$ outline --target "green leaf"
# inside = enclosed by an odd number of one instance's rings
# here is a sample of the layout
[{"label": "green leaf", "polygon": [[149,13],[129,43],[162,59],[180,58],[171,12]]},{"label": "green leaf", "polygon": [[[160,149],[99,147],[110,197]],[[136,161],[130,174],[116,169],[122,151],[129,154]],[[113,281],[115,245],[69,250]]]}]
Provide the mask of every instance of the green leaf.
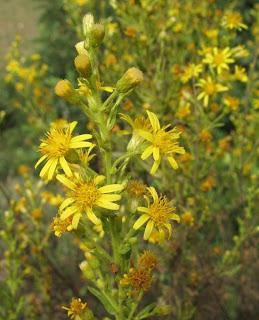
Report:
[{"label": "green leaf", "polygon": [[107,295],[103,292],[101,292],[96,289],[92,287],[88,287],[89,291],[102,303],[107,312],[111,314],[112,315],[117,315],[119,311],[119,309],[112,297],[111,297]]}]

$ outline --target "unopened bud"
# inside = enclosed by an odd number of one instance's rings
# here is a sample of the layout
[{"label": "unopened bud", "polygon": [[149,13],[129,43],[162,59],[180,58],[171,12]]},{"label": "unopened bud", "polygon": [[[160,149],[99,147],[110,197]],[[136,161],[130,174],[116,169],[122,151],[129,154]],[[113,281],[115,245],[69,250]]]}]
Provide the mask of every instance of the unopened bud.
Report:
[{"label": "unopened bud", "polygon": [[95,47],[99,46],[102,42],[105,35],[105,29],[103,24],[97,23],[99,24],[94,24],[91,29],[89,35],[89,42],[91,46]]},{"label": "unopened bud", "polygon": [[158,315],[165,316],[171,313],[172,313],[173,309],[172,310],[172,306],[168,305],[159,305],[161,306],[157,306],[155,309],[155,314]]},{"label": "unopened bud", "polygon": [[75,45],[75,47],[76,49],[78,54],[81,55],[79,54],[83,54],[87,55],[87,50],[85,48],[85,42],[83,41],[79,42]]},{"label": "unopened bud", "polygon": [[91,74],[91,65],[90,60],[88,56],[84,54],[80,54],[75,58],[74,63],[76,69],[83,77],[88,78]]},{"label": "unopened bud", "polygon": [[65,154],[65,158],[68,162],[73,163],[77,163],[77,165],[80,161],[80,158],[77,152],[73,149],[69,149],[69,151]]},{"label": "unopened bud", "polygon": [[57,95],[65,100],[69,100],[73,97],[74,93],[74,89],[70,81],[65,79],[66,80],[61,80],[57,83],[55,87],[55,91],[56,95]]},{"label": "unopened bud", "polygon": [[126,71],[126,72],[118,82],[117,81],[116,87],[119,93],[125,93],[134,88],[143,81],[143,72],[138,69],[134,67],[131,68]]},{"label": "unopened bud", "polygon": [[85,36],[87,36],[89,33],[94,23],[94,18],[92,14],[86,14],[83,19],[83,31]]}]

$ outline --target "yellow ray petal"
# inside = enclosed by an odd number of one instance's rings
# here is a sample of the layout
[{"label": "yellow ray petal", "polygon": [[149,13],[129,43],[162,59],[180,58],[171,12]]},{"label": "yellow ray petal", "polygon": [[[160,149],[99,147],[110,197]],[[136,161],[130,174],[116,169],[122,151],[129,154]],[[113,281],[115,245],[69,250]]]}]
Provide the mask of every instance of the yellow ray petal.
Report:
[{"label": "yellow ray petal", "polygon": [[117,194],[103,194],[100,199],[102,201],[110,201],[114,202],[112,201],[117,201],[121,199],[121,195]]},{"label": "yellow ray petal", "polygon": [[159,130],[160,129],[160,125],[159,121],[157,117],[154,113],[147,110],[147,113],[151,124],[153,129],[155,132]]},{"label": "yellow ray petal", "polygon": [[62,202],[62,203],[59,208],[59,211],[63,211],[66,207],[70,205],[74,202],[76,201],[72,198],[68,198],[66,199]]},{"label": "yellow ray petal", "polygon": [[141,129],[137,129],[136,131],[138,135],[147,140],[150,142],[153,142],[153,135],[149,132]]},{"label": "yellow ray petal", "polygon": [[147,147],[142,154],[141,157],[142,160],[146,160],[152,153],[153,151],[153,147],[152,145],[148,147]]},{"label": "yellow ray petal", "polygon": [[64,157],[61,157],[59,160],[61,166],[67,176],[70,177],[72,176],[72,172],[67,162]]},{"label": "yellow ray petal", "polygon": [[81,217],[81,214],[80,213],[76,213],[73,217],[72,222],[73,229],[77,229],[79,221]]},{"label": "yellow ray petal", "polygon": [[173,157],[169,157],[167,158],[169,162],[173,169],[176,169],[174,170],[178,169],[178,165],[174,158]]},{"label": "yellow ray petal", "polygon": [[146,226],[144,234],[144,240],[148,240],[153,230],[154,226],[154,222],[153,220],[149,220]]},{"label": "yellow ray petal", "polygon": [[43,178],[47,173],[51,165],[52,165],[53,159],[49,159],[43,167],[41,171],[40,172],[40,177],[41,177]]},{"label": "yellow ray petal", "polygon": [[158,201],[158,195],[154,187],[147,187],[147,189],[150,193],[155,203],[156,202]]},{"label": "yellow ray petal", "polygon": [[58,163],[58,159],[54,159],[52,162],[52,163],[48,171],[48,180],[51,180],[52,179],[56,169]]},{"label": "yellow ray petal", "polygon": [[73,132],[78,123],[77,121],[74,121],[70,123],[68,127],[69,127],[69,130],[70,134]]},{"label": "yellow ray petal", "polygon": [[148,213],[149,211],[149,209],[145,207],[137,207],[137,209],[139,212],[143,212]]},{"label": "yellow ray petal", "polygon": [[152,176],[153,175],[156,173],[156,172],[160,164],[161,160],[160,158],[158,161],[154,161],[153,165],[150,172]]},{"label": "yellow ray petal", "polygon": [[78,211],[78,208],[74,206],[72,206],[68,208],[62,212],[60,216],[61,220],[64,220],[69,217],[73,214]]},{"label": "yellow ray petal", "polygon": [[35,168],[37,168],[39,164],[43,162],[47,157],[47,155],[43,155],[37,162],[35,165]]},{"label": "yellow ray petal", "polygon": [[142,214],[136,221],[133,226],[133,229],[137,230],[150,219],[150,216],[146,214]]},{"label": "yellow ray petal", "polygon": [[82,142],[78,141],[80,142],[72,142],[69,144],[69,148],[74,149],[80,148],[91,147],[92,145],[92,143],[91,142],[81,141]]},{"label": "yellow ray petal", "polygon": [[99,176],[95,176],[94,179],[94,183],[97,185],[104,181],[105,180],[105,176],[101,175],[97,175]]},{"label": "yellow ray petal", "polygon": [[90,208],[89,207],[86,211],[88,219],[94,224],[97,225],[101,223],[101,220],[96,217],[96,216]]},{"label": "yellow ray petal", "polygon": [[111,185],[106,185],[102,187],[101,186],[98,190],[102,193],[109,193],[113,192],[122,191],[124,187],[122,184],[109,184]]},{"label": "yellow ray petal", "polygon": [[73,142],[77,142],[91,139],[92,137],[92,135],[90,134],[81,134],[83,135],[79,135],[72,138],[71,140],[72,144]]},{"label": "yellow ray petal", "polygon": [[159,147],[158,149],[158,147],[154,147],[153,150],[153,157],[155,161],[158,161],[160,157]]},{"label": "yellow ray petal", "polygon": [[60,174],[56,176],[56,179],[61,182],[61,183],[67,187],[72,190],[74,190],[76,186],[73,182],[68,179],[63,175],[60,175]]},{"label": "yellow ray petal", "polygon": [[177,221],[179,224],[180,220],[180,216],[176,214],[172,214],[168,217],[170,217],[170,219]]},{"label": "yellow ray petal", "polygon": [[110,210],[118,210],[120,206],[119,205],[112,202],[107,201],[103,201],[100,199],[96,201],[96,205],[103,208]]}]

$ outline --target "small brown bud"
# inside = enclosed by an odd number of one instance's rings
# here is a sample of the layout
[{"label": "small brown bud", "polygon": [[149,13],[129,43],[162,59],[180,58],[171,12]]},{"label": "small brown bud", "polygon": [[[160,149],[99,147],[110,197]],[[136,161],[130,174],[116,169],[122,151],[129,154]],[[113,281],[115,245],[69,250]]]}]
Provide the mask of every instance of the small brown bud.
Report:
[{"label": "small brown bud", "polygon": [[91,65],[89,57],[85,54],[79,54],[74,60],[74,64],[76,69],[83,77],[88,78],[91,74]]}]

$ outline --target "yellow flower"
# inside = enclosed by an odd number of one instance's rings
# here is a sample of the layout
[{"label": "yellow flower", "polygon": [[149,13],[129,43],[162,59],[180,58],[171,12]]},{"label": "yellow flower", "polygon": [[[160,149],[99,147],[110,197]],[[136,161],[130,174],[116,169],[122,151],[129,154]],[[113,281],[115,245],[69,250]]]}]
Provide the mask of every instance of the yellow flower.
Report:
[{"label": "yellow flower", "polygon": [[234,30],[234,29],[238,30],[247,29],[248,27],[243,22],[242,16],[237,12],[227,12],[223,17],[222,22],[222,26],[223,26],[227,29]]},{"label": "yellow flower", "polygon": [[138,263],[140,267],[141,268],[142,268],[150,270],[154,269],[156,266],[158,261],[157,260],[156,256],[149,250],[145,250],[141,256],[140,255]]},{"label": "yellow flower", "polygon": [[231,96],[226,96],[223,101],[228,108],[232,110],[237,110],[239,106],[240,102],[238,98]]},{"label": "yellow flower", "polygon": [[234,75],[236,79],[237,80],[241,82],[245,82],[244,83],[248,81],[248,77],[246,73],[246,69],[238,66],[236,64],[235,66],[235,73]]},{"label": "yellow flower", "polygon": [[84,212],[90,221],[96,225],[100,225],[101,219],[97,218],[93,211],[93,207],[99,207],[111,210],[119,210],[119,205],[113,202],[121,199],[121,195],[115,194],[109,194],[107,193],[119,192],[123,190],[124,186],[121,184],[111,184],[103,186],[99,188],[96,186],[100,183],[106,178],[100,175],[88,180],[76,173],[74,176],[69,179],[64,175],[57,175],[57,180],[61,182],[65,186],[70,190],[67,193],[67,197],[60,206],[59,211],[61,220],[64,220],[72,216],[72,220],[71,229],[77,229],[78,224],[81,217]]},{"label": "yellow flower", "polygon": [[234,62],[234,59],[231,58],[232,54],[232,53],[229,47],[228,47],[224,49],[220,49],[216,47],[214,47],[211,52],[206,53],[204,60],[203,58],[203,63],[211,65],[212,67],[217,69],[217,73],[220,74],[221,74],[222,70],[228,70],[229,68],[228,64],[230,64]]},{"label": "yellow flower", "polygon": [[241,45],[239,45],[237,46],[233,48],[232,47],[232,51],[233,57],[238,58],[244,58],[249,56],[250,54],[248,50],[243,46]]},{"label": "yellow flower", "polygon": [[140,198],[147,193],[146,192],[146,185],[144,184],[139,180],[130,180],[127,185],[126,187],[126,191],[132,196],[136,198]]},{"label": "yellow flower", "polygon": [[187,117],[187,116],[191,114],[190,106],[191,108],[191,106],[189,102],[187,102],[182,104],[181,104],[178,109],[176,114],[176,118],[183,119]]},{"label": "yellow flower", "polygon": [[72,221],[71,217],[66,218],[68,219],[63,220],[58,216],[55,216],[51,225],[51,229],[52,229],[55,235],[55,236],[59,237],[63,236],[61,235],[67,231],[70,231],[72,229],[71,226]]},{"label": "yellow flower", "polygon": [[72,133],[78,123],[75,121],[68,124],[68,126],[64,128],[58,128],[54,126],[50,128],[49,132],[46,134],[46,138],[42,139],[42,141],[39,147],[39,150],[42,156],[35,165],[35,169],[41,163],[46,160],[46,163],[43,167],[40,173],[40,177],[50,180],[52,179],[56,169],[59,164],[67,176],[72,176],[72,172],[66,159],[66,157],[71,150],[78,149],[86,147],[90,147],[94,144],[84,141],[92,138],[92,135],[88,134],[82,134],[72,138]]},{"label": "yellow flower", "polygon": [[76,2],[74,3],[80,6],[84,6],[88,1],[89,0],[73,0]]},{"label": "yellow flower", "polygon": [[172,233],[172,227],[169,220],[175,220],[178,222],[180,221],[180,217],[174,213],[175,208],[171,207],[169,202],[165,196],[161,196],[159,197],[154,187],[147,188],[153,199],[153,203],[150,204],[150,200],[146,197],[148,206],[146,207],[139,207],[136,209],[140,212],[143,212],[134,224],[133,227],[137,231],[143,224],[147,223],[144,234],[144,240],[148,240],[150,237],[154,228],[158,230],[161,236],[164,237],[165,231],[166,229],[168,233],[168,237],[170,237]]},{"label": "yellow flower", "polygon": [[209,75],[206,79],[201,79],[197,85],[198,86],[200,87],[202,91],[200,93],[197,98],[199,99],[197,100],[203,100],[203,103],[205,107],[207,107],[209,102],[210,97],[213,97],[216,93],[221,92],[227,91],[228,89],[227,87],[215,82],[214,81]]},{"label": "yellow flower", "polygon": [[[87,306],[87,304],[82,302],[80,298],[73,298],[71,302],[69,307],[62,306],[62,309],[67,310],[68,317],[72,319],[75,319],[82,314],[84,310]],[[81,319],[80,317],[79,319]]]},{"label": "yellow flower", "polygon": [[173,156],[174,153],[182,154],[186,153],[183,147],[180,147],[177,141],[175,141],[179,139],[181,133],[179,129],[175,127],[173,129],[166,131],[166,130],[170,125],[165,126],[161,128],[159,121],[157,117],[153,112],[147,111],[148,117],[152,127],[152,131],[147,131],[139,129],[138,134],[150,143],[147,147],[142,154],[141,159],[144,160],[148,158],[153,153],[154,163],[150,172],[153,176],[157,170],[160,164],[162,156],[166,157],[173,169],[177,169],[178,165],[176,161]]},{"label": "yellow flower", "polygon": [[131,268],[128,273],[129,274],[125,274],[123,279],[121,279],[120,284],[124,286],[131,285],[134,290],[133,294],[142,291],[147,291],[150,287],[152,283],[152,276],[150,270],[149,270],[142,268]]},{"label": "yellow flower", "polygon": [[181,217],[181,221],[182,220],[184,224],[191,226],[193,226],[194,222],[194,218],[191,212],[190,211],[186,211]]},{"label": "yellow flower", "polygon": [[181,81],[184,83],[188,82],[190,79],[198,77],[200,73],[201,73],[203,68],[201,64],[194,64],[192,63],[190,64],[184,68],[183,73],[183,75],[181,77]]},{"label": "yellow flower", "polygon": [[[128,123],[132,128],[132,137],[128,145],[127,149],[130,150],[136,150],[136,149],[143,141],[143,137],[141,137],[138,131],[138,130],[149,131],[151,128],[150,122],[145,118],[142,116],[138,116],[133,120],[130,116],[123,114],[121,114],[121,119],[122,119]],[[124,131],[125,134],[129,134],[129,132],[128,131]]]}]

